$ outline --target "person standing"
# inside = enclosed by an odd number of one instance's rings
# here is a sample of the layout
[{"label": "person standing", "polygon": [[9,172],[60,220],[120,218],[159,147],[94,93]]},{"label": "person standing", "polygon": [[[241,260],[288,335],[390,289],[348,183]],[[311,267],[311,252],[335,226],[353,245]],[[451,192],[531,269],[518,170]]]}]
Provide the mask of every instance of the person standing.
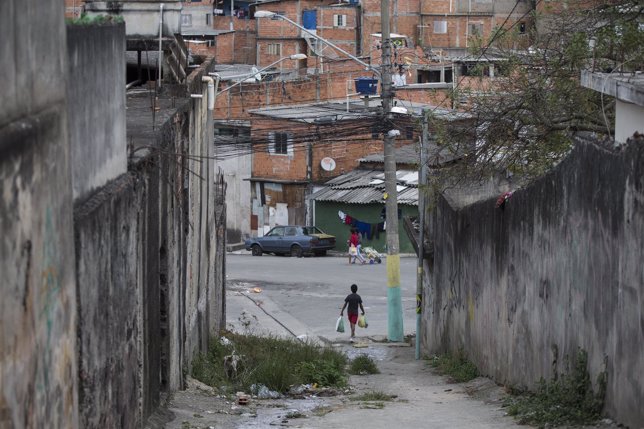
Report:
[{"label": "person standing", "polygon": [[[349,264],[354,263],[357,257],[363,264],[367,263],[361,253],[361,249],[360,236],[356,228],[352,228],[350,237],[349,242],[349,246],[355,246],[356,250],[356,254],[354,255],[349,254]],[[353,258],[353,262],[352,261]]]},{"label": "person standing", "polygon": [[359,308],[364,316],[365,313],[361,298],[357,293],[358,288],[356,284],[353,284],[349,287],[352,293],[348,295],[345,299],[344,305],[343,306],[340,315],[342,318],[345,308],[347,308],[347,313],[350,324],[351,332],[350,342],[354,342],[355,338],[355,327],[357,323],[359,315]]}]

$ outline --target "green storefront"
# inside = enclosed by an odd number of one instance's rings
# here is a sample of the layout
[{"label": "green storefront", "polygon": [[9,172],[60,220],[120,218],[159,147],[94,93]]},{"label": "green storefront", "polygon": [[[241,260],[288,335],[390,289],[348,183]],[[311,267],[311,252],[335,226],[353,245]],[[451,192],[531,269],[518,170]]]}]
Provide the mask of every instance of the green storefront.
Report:
[{"label": "green storefront", "polygon": [[[377,224],[383,222],[381,215],[385,206],[384,203],[353,204],[344,202],[324,201],[313,200],[314,220],[316,226],[325,232],[336,236],[336,251],[348,252],[347,241],[350,235],[351,226],[343,223],[338,214],[341,211],[352,218],[364,223]],[[412,245],[403,228],[402,217],[418,217],[418,205],[404,204],[399,204],[399,235],[400,253],[415,253]],[[381,231],[378,236],[372,234],[371,239],[363,235],[361,238],[363,247],[372,247],[381,253],[386,253],[386,231]]]}]

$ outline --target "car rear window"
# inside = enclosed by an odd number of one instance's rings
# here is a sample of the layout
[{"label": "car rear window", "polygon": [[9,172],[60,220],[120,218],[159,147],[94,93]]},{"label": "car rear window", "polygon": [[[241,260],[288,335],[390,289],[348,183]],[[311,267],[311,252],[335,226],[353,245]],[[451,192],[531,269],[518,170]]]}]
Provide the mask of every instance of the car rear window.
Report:
[{"label": "car rear window", "polygon": [[303,230],[304,235],[316,234],[320,234],[323,232],[316,227],[304,227]]}]

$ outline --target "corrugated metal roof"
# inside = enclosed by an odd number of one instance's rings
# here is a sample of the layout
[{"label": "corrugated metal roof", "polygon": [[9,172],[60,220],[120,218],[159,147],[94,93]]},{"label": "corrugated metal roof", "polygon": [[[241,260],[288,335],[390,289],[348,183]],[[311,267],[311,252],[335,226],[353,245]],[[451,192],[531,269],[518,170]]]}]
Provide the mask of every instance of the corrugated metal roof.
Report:
[{"label": "corrugated metal roof", "polygon": [[[460,157],[451,152],[448,148],[442,147],[432,144],[430,144],[428,148],[428,157],[430,166],[439,166],[457,159]],[[417,144],[412,144],[396,148],[396,162],[402,164],[420,164],[420,152]],[[379,153],[366,156],[358,160],[361,163],[384,163],[384,153]]]},{"label": "corrugated metal roof", "polygon": [[[384,172],[377,170],[355,170],[328,181],[322,189],[313,194],[312,198],[317,201],[329,201],[353,204],[361,204],[382,203],[385,190]],[[411,170],[400,170],[396,173],[398,185],[398,203],[408,205],[418,205],[418,172]]]},{"label": "corrugated metal roof", "polygon": [[378,111],[365,109],[363,105],[355,103],[352,104],[349,112],[346,111],[346,104],[341,102],[324,102],[322,103],[309,103],[293,105],[280,105],[250,110],[249,113],[278,119],[283,119],[311,123],[315,123],[319,121],[327,121],[331,122],[347,120],[352,120],[375,116]]}]

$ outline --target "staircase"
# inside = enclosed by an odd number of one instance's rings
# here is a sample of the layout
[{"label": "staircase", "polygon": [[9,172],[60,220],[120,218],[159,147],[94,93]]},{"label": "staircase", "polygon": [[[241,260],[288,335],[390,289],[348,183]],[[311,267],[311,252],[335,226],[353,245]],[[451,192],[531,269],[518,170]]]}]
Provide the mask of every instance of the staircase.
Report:
[{"label": "staircase", "polygon": [[316,39],[306,32],[302,31],[301,34],[305,40],[309,48],[313,55],[322,57],[333,58],[339,58],[339,54],[332,48],[320,40]]},{"label": "staircase", "polygon": [[174,39],[169,48],[170,52],[166,56],[166,61],[169,67],[169,69],[175,81],[179,83],[184,83],[186,79],[189,62],[188,57],[188,49],[182,36],[178,33],[174,34]]}]

